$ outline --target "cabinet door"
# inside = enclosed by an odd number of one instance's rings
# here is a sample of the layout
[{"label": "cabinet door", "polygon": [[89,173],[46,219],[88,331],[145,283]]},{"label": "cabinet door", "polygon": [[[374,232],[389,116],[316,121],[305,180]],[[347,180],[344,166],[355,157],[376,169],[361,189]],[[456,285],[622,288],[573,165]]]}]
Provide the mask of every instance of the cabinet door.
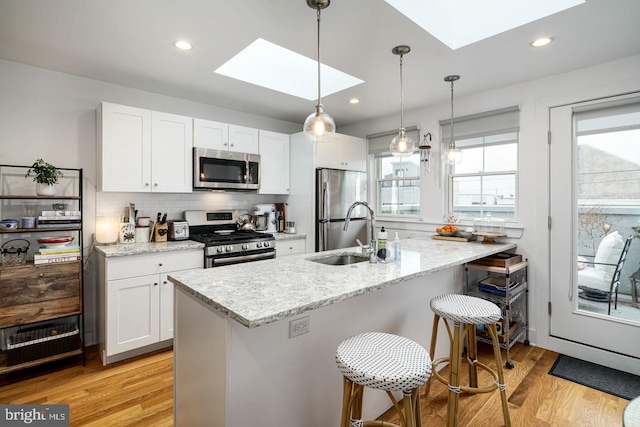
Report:
[{"label": "cabinet door", "polygon": [[152,191],[168,193],[192,193],[192,119],[188,117],[153,111],[152,119]]},{"label": "cabinet door", "polygon": [[261,185],[258,194],[289,194],[290,166],[290,154],[289,135],[267,131],[259,130],[259,153],[261,157]]},{"label": "cabinet door", "polygon": [[107,281],[107,300],[106,315],[107,321],[106,330],[106,352],[108,356],[135,349],[147,345],[159,342],[159,275],[156,274],[125,279]]},{"label": "cabinet door", "polygon": [[259,133],[257,129],[241,126],[233,125],[229,124],[229,151],[257,154],[259,153]]},{"label": "cabinet door", "polygon": [[196,118],[193,121],[193,146],[211,149],[222,150],[228,150],[229,134],[229,124],[206,120]]},{"label": "cabinet door", "polygon": [[167,277],[167,273],[160,274],[159,296],[160,300],[159,304],[160,313],[159,311],[160,331],[160,341],[162,341],[173,338],[174,319],[173,315],[174,309],[173,310],[174,292],[173,283],[170,282]]},{"label": "cabinet door", "polygon": [[364,139],[340,134],[341,135],[336,135],[335,142],[339,144],[341,156],[340,160],[342,168],[349,170],[366,171],[366,165],[367,151],[366,142]]},{"label": "cabinet door", "polygon": [[307,142],[310,144],[314,144],[316,151],[316,163],[318,167],[338,169],[343,169],[340,159],[341,155],[340,150],[340,146],[335,137],[330,142],[324,143],[315,143]]},{"label": "cabinet door", "polygon": [[366,171],[366,142],[364,139],[341,134],[335,134],[332,140],[328,143],[316,143],[316,156],[317,166],[328,168],[348,170]]},{"label": "cabinet door", "polygon": [[137,192],[150,191],[151,179],[151,111],[138,108],[107,103],[102,103],[99,113],[99,124],[98,175],[100,191],[129,192]]}]

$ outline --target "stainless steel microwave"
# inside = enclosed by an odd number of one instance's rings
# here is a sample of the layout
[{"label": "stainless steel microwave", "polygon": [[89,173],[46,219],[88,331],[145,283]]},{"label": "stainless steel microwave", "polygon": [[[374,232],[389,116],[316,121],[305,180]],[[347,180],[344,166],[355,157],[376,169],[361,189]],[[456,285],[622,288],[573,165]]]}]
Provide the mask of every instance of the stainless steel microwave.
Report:
[{"label": "stainless steel microwave", "polygon": [[260,161],[260,155],[256,154],[243,153],[195,147],[193,149],[193,186],[194,190],[224,189],[237,190],[256,190],[260,188],[260,176],[261,172]]}]

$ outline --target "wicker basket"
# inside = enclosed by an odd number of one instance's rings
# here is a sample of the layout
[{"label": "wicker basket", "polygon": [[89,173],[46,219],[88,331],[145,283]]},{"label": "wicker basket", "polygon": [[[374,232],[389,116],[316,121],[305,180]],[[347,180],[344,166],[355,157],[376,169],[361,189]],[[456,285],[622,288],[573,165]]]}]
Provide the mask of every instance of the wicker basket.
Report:
[{"label": "wicker basket", "polygon": [[8,366],[19,364],[47,357],[80,349],[82,345],[77,325],[73,324],[49,324],[31,328],[23,329],[8,337],[7,344],[7,352]]},{"label": "wicker basket", "polygon": [[[0,253],[2,260],[2,265],[8,266],[12,266],[21,265],[26,263],[27,255],[30,244],[29,240],[23,239],[14,239],[6,241],[0,248]],[[26,249],[23,245],[13,246],[7,246],[7,245],[18,241],[26,242]]]}]

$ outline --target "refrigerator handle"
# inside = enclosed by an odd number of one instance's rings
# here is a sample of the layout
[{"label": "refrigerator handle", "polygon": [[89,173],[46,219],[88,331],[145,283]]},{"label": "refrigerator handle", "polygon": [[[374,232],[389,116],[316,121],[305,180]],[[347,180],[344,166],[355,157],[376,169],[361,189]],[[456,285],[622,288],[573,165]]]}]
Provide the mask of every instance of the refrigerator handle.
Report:
[{"label": "refrigerator handle", "polygon": [[[327,182],[322,180],[322,211],[323,219],[327,219],[331,218],[329,215],[329,205],[327,202]],[[321,224],[320,239],[321,244],[320,251],[326,251],[328,247],[329,242],[327,242],[329,235],[327,231],[327,227],[329,227],[328,222]]]},{"label": "refrigerator handle", "polygon": [[327,182],[323,180],[322,185],[322,204],[321,208],[322,216],[323,219],[327,219],[331,218],[330,215],[327,202]]}]

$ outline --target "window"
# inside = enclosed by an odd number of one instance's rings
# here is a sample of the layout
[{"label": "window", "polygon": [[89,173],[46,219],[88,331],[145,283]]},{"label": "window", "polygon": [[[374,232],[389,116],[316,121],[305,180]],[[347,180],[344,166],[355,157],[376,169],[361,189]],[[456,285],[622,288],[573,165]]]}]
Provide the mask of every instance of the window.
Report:
[{"label": "window", "polygon": [[[420,156],[418,152],[406,157],[396,157],[391,155],[389,148],[391,141],[397,134],[396,130],[368,136],[369,151],[374,157],[374,169],[375,189],[374,200],[376,214],[380,216],[418,216],[420,212]],[[419,131],[415,128],[407,128],[407,134],[419,143]]]},{"label": "window", "polygon": [[376,211],[379,215],[418,215],[420,211],[420,180],[419,165],[420,157],[419,153],[415,153],[410,156],[404,157],[396,157],[389,154],[376,156],[375,160],[376,180],[376,198],[377,202]]},{"label": "window", "polygon": [[[517,220],[517,202],[518,128],[519,112],[516,107],[492,112],[454,119],[454,138],[456,146],[462,151],[463,157],[461,163],[448,167],[448,211],[457,214],[461,220],[470,220],[483,217],[489,214],[494,218],[499,218],[514,222]],[[442,135],[450,135],[450,120],[443,120],[441,124]],[[446,150],[451,137],[443,139],[443,149]]]}]

